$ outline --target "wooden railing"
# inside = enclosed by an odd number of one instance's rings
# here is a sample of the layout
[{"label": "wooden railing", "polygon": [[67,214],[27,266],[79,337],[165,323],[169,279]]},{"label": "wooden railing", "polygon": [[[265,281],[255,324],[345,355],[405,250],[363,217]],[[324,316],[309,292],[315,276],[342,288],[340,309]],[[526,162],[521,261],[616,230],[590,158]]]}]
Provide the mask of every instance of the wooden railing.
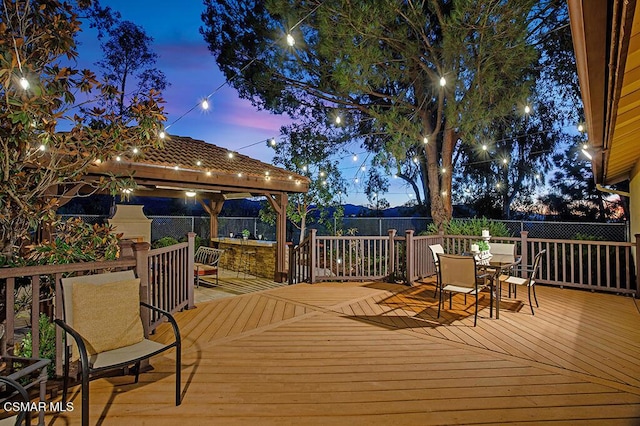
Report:
[{"label": "wooden railing", "polygon": [[[395,230],[390,230],[388,236],[378,237],[342,236],[318,236],[313,229],[303,245],[293,248],[290,266],[304,265],[305,274],[290,273],[291,282],[306,282],[386,279],[396,281],[400,279],[408,283],[435,274],[435,267],[429,245],[441,244],[446,252],[459,254],[470,250],[471,244],[480,240],[479,236],[443,235],[415,236],[410,229],[404,236],[395,236]],[[522,258],[522,264],[530,265],[538,252],[546,250],[541,269],[540,283],[624,294],[640,295],[637,283],[638,266],[634,264],[632,249],[640,244],[640,236],[636,236],[636,243],[572,240],[528,239],[528,232],[522,231],[520,237],[493,237],[490,242],[516,244],[516,251]]]},{"label": "wooden railing", "polygon": [[[194,308],[194,277],[193,273],[194,251],[194,243],[195,233],[189,233],[187,242],[156,249],[150,250],[147,257],[148,271],[148,299],[150,304],[171,313],[179,311],[185,308]],[[150,329],[153,330],[164,321],[164,317],[154,311],[149,319]]]},{"label": "wooden railing", "polygon": [[[1,354],[12,354],[16,343],[15,330],[16,326],[15,293],[18,284],[31,288],[30,325],[29,329],[32,337],[32,354],[40,353],[40,337],[39,320],[43,301],[40,296],[40,289],[46,284],[54,287],[53,318],[63,318],[63,308],[61,284],[61,277],[75,276],[130,269],[134,269],[140,280],[140,297],[142,301],[172,312],[194,306],[193,291],[193,241],[196,234],[190,233],[188,242],[163,249],[150,251],[150,244],[121,241],[121,258],[115,261],[88,262],[69,264],[33,266],[16,268],[0,268],[0,285],[5,287],[4,305],[6,314],[3,322],[5,333],[1,340],[0,348]],[[61,329],[56,327],[55,347],[56,361],[56,373],[60,375],[62,371],[63,338]],[[152,333],[160,322],[149,314],[149,309],[141,310],[145,335]]]}]

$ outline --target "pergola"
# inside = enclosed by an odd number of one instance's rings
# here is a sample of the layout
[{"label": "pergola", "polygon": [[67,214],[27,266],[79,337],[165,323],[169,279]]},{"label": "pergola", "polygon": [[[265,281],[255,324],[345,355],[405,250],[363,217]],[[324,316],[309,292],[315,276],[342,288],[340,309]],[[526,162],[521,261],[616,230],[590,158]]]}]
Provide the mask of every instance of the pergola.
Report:
[{"label": "pergola", "polygon": [[160,148],[148,148],[138,153],[130,152],[93,165],[83,182],[65,195],[79,192],[87,182],[109,175],[132,176],[137,185],[135,196],[184,198],[187,192],[198,200],[210,217],[210,234],[213,239],[218,235],[218,216],[226,199],[264,196],[276,212],[276,280],[282,280],[285,272],[286,240],[286,211],[289,193],[306,193],[310,187],[308,178],[203,141],[181,136],[171,136],[164,140],[164,146]]}]

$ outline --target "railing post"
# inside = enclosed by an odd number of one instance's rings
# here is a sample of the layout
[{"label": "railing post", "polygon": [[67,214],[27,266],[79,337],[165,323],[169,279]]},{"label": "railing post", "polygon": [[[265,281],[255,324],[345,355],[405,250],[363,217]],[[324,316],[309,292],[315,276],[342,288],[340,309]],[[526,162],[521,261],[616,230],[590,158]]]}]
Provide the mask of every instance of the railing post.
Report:
[{"label": "railing post", "polygon": [[388,262],[388,267],[387,276],[395,275],[395,265],[396,255],[395,238],[397,231],[394,229],[389,229],[388,232],[389,241],[388,242],[388,248],[387,252],[389,261]]},{"label": "railing post", "polygon": [[187,309],[191,309],[195,307],[194,300],[194,267],[195,245],[195,241],[196,233],[190,231],[187,235],[188,244],[187,257],[187,294],[188,302]]},{"label": "railing post", "polygon": [[[528,257],[529,259],[528,250],[528,231],[522,231],[520,232],[521,238],[521,254],[522,258],[521,261],[521,265],[523,265],[523,269],[526,269],[526,265],[529,265]],[[524,277],[528,277],[528,274],[525,270],[524,275]]]},{"label": "railing post", "polygon": [[638,262],[638,253],[640,253],[640,234],[635,234],[635,253],[632,253],[632,257],[634,260],[636,264],[636,293],[635,297],[640,299],[640,262]]},{"label": "railing post", "polygon": [[313,229],[309,229],[309,258],[308,262],[309,278],[311,285],[315,282],[316,273],[315,269],[316,261],[316,236],[317,230],[312,228]]},{"label": "railing post", "polygon": [[[150,244],[146,242],[133,243],[133,249],[136,261],[136,265],[135,270],[136,274],[140,280],[140,300],[145,303],[152,304],[150,299],[148,255],[150,248]],[[148,309],[141,309],[141,315],[145,337],[149,337],[150,319],[150,313]]]},{"label": "railing post", "polygon": [[406,282],[407,285],[413,285],[413,279],[415,275],[414,254],[414,242],[413,237],[414,231],[410,229],[405,231],[405,237],[406,241],[405,248]]}]

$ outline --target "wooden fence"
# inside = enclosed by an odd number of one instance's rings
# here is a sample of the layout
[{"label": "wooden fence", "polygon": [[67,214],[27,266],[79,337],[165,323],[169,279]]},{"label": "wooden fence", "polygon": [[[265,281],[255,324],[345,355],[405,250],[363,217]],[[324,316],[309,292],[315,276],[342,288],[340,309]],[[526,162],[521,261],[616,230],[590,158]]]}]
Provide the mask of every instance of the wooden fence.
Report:
[{"label": "wooden fence", "polygon": [[[52,303],[53,312],[47,314],[56,318],[63,318],[63,305],[60,279],[69,276],[75,276],[130,269],[134,269],[136,274],[140,279],[140,297],[142,301],[173,313],[181,309],[194,307],[193,293],[194,279],[193,275],[194,233],[189,233],[188,242],[161,249],[151,250],[149,243],[135,243],[128,241],[121,241],[121,257],[114,261],[73,263],[69,264],[33,266],[16,268],[0,268],[0,286],[5,285],[4,298],[5,318],[1,319],[6,330],[0,344],[0,352],[5,355],[13,353],[14,346],[19,340],[15,334],[16,324],[15,296],[18,287],[29,288],[31,292],[29,328],[32,338],[32,353],[38,354],[41,346],[39,324],[40,313],[47,310],[47,305]],[[62,374],[63,333],[60,328],[56,327],[55,347],[56,373]],[[148,309],[141,310],[145,335],[152,333],[160,322],[158,318],[150,314]],[[54,295],[52,300],[48,301],[41,298],[41,289],[48,286],[52,287]]]},{"label": "wooden fence", "polygon": [[[387,236],[377,237],[362,237],[358,236],[338,237],[317,236],[315,230],[311,230],[310,234],[303,244],[290,251],[290,282],[353,281],[384,279],[396,281],[400,279],[408,283],[435,274],[435,267],[429,245],[441,244],[446,252],[459,254],[470,250],[471,244],[480,240],[479,236],[434,235],[416,236],[411,229],[402,236],[396,236],[394,230],[390,230]],[[528,238],[528,231],[522,231],[519,237],[494,237],[491,242],[510,243],[516,244],[516,251],[522,258],[522,264],[530,265],[538,251],[546,250],[538,283],[633,295],[640,297],[637,283],[638,269],[631,251],[640,245],[640,235],[636,235],[636,243],[577,240],[561,240]],[[301,274],[299,267],[303,263],[305,274]]]}]

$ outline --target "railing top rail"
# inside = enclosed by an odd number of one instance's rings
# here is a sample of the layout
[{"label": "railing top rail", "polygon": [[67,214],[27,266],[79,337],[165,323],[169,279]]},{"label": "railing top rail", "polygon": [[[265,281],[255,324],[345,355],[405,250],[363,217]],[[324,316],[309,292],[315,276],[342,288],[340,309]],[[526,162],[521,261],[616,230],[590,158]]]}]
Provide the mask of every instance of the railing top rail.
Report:
[{"label": "railing top rail", "polygon": [[149,256],[159,255],[162,254],[186,248],[188,248],[189,244],[188,242],[182,242],[184,243],[175,244],[165,247],[158,248],[150,250],[149,252]]},{"label": "railing top rail", "polygon": [[114,261],[106,261],[86,262],[65,264],[49,265],[44,265],[4,268],[0,268],[0,279],[6,278],[39,275],[45,275],[59,273],[98,270],[113,268],[120,268],[136,266],[136,259],[132,257]]},{"label": "railing top rail", "polygon": [[600,240],[576,240],[558,239],[536,238],[527,238],[527,241],[532,242],[554,243],[575,244],[590,245],[611,246],[634,247],[635,245],[634,243],[628,242],[604,241]]}]

